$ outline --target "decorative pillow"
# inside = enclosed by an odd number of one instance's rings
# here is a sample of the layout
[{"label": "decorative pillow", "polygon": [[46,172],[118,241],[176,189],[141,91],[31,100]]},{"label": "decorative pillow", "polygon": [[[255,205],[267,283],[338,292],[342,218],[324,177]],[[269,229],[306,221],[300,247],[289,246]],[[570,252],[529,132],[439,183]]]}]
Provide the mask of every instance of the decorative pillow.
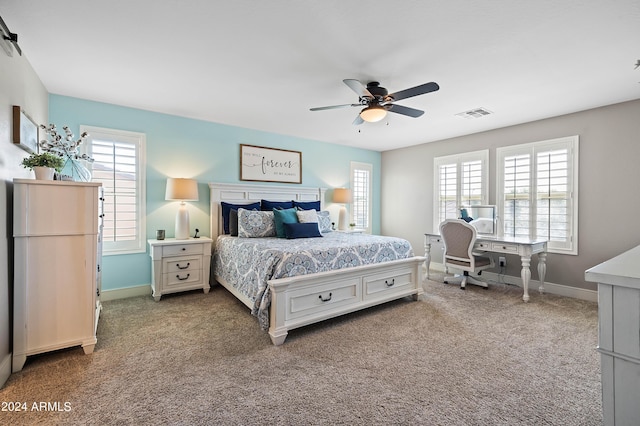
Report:
[{"label": "decorative pillow", "polygon": [[293,201],[294,207],[298,208],[300,210],[309,210],[313,209],[317,211],[320,211],[321,207],[320,205],[320,201],[307,202],[303,202]]},{"label": "decorative pillow", "polygon": [[243,205],[238,204],[234,204],[223,202],[221,202],[223,222],[223,229],[225,234],[230,234],[229,225],[229,217],[231,209],[236,209],[243,208],[249,210],[260,209],[260,203],[257,202]]},{"label": "decorative pillow", "polygon": [[261,210],[266,211],[273,211],[273,209],[286,209],[293,208],[294,206],[292,201],[272,201],[264,200],[265,199],[261,200]]},{"label": "decorative pillow", "polygon": [[320,233],[318,228],[317,223],[285,223],[284,225],[286,238],[289,239],[303,238],[318,237],[323,237]]},{"label": "decorative pillow", "polygon": [[238,237],[251,238],[268,237],[272,237],[276,235],[275,229],[274,214],[273,212],[269,212],[254,210],[248,210],[241,208],[238,211]]},{"label": "decorative pillow", "polygon": [[284,227],[284,223],[297,223],[298,219],[295,208],[283,209],[279,210],[274,208],[273,210],[274,220],[275,224],[276,236],[280,238],[286,238]]},{"label": "decorative pillow", "polygon": [[318,223],[318,217],[317,213],[315,209],[310,209],[312,210],[301,210],[297,211],[297,216],[298,222],[303,223]]},{"label": "decorative pillow", "polygon": [[325,210],[326,211],[321,211],[317,212],[318,222],[318,226],[321,233],[327,233],[332,231],[332,226],[331,221],[330,212]]}]

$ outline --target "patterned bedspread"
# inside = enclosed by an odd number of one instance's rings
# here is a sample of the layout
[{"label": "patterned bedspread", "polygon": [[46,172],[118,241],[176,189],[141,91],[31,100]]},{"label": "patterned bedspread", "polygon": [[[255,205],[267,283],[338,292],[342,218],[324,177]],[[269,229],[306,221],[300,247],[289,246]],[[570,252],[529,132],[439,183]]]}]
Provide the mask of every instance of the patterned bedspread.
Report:
[{"label": "patterned bedspread", "polygon": [[213,259],[214,274],[233,286],[253,302],[252,314],[258,317],[261,327],[266,330],[269,324],[269,309],[271,295],[267,285],[268,280],[340,269],[413,257],[413,252],[409,242],[401,238],[331,232],[320,238],[284,239],[278,238],[241,238],[224,235],[217,238]]}]

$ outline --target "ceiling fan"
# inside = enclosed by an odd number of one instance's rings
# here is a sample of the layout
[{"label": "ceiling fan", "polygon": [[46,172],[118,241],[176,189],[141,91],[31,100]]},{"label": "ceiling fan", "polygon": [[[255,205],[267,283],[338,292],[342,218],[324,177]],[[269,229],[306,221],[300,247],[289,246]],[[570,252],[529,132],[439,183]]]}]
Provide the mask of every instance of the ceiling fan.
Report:
[{"label": "ceiling fan", "polygon": [[424,114],[424,111],[395,104],[393,102],[439,90],[439,85],[434,82],[427,83],[390,94],[384,87],[381,87],[379,82],[374,81],[367,83],[366,87],[359,81],[355,79],[344,79],[343,82],[351,89],[358,94],[359,98],[358,103],[311,108],[310,111],[315,111],[348,107],[364,107],[352,124],[359,125],[365,121],[370,122],[376,122],[382,120],[386,115],[388,111],[416,118]]}]

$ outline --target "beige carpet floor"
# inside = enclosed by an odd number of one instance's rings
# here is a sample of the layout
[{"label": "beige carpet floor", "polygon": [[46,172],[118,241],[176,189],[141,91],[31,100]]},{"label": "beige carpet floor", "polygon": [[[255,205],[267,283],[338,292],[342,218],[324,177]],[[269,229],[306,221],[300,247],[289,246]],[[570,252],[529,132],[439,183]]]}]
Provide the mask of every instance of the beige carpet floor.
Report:
[{"label": "beige carpet floor", "polygon": [[[166,296],[157,304],[150,296],[105,302],[98,330],[98,342],[94,354],[84,355],[80,347],[28,358],[24,370],[12,375],[0,392],[0,402],[26,402],[27,412],[0,412],[0,424],[158,425],[162,424],[201,425],[312,425],[598,425],[602,423],[599,357],[597,353],[597,304],[534,292],[528,305],[521,301],[521,289],[494,283],[487,291],[471,285],[464,293],[456,286],[427,281],[420,302],[404,299],[290,332],[284,346],[274,347],[245,307],[219,286],[206,295],[199,291]],[[50,411],[34,411],[32,405],[48,401]]]}]

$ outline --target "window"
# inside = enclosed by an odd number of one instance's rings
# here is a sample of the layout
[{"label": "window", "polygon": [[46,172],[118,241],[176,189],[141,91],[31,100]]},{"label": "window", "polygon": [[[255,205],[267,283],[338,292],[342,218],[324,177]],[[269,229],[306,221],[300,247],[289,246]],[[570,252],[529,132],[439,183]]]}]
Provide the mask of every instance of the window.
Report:
[{"label": "window", "polygon": [[558,253],[577,254],[577,218],[578,136],[564,138],[501,148],[497,148],[498,176],[497,195],[499,214],[502,219],[502,230],[505,236],[548,239],[548,251]]},{"label": "window", "polygon": [[144,170],[145,158],[145,143],[146,139],[145,134],[109,129],[81,126],[81,131],[89,133],[87,152],[94,160],[92,164],[92,181],[102,183],[104,190],[104,211],[103,248],[104,254],[120,254],[140,252],[145,252],[145,174]]},{"label": "window", "polygon": [[372,190],[372,174],[373,168],[371,164],[354,162],[351,162],[351,181],[350,185],[352,190],[352,201],[351,218],[350,223],[355,223],[357,228],[366,230],[367,233],[372,233],[372,202],[371,198]]},{"label": "window", "polygon": [[433,229],[437,230],[441,222],[447,219],[459,217],[459,208],[463,205],[471,205],[488,204],[488,150],[434,158],[434,198],[434,217]]}]

